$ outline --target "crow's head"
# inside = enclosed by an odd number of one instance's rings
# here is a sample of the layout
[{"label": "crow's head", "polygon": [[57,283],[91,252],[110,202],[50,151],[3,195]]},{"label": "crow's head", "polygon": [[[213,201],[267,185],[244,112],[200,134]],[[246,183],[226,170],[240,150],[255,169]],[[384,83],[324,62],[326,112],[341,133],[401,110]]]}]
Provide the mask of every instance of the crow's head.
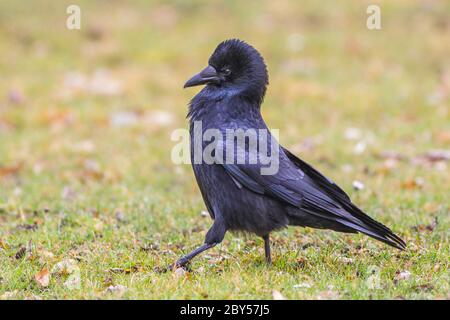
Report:
[{"label": "crow's head", "polygon": [[210,87],[235,92],[258,100],[262,100],[264,96],[268,82],[268,75],[265,63],[262,57],[257,50],[245,42],[237,39],[231,39],[220,43],[213,53],[209,60],[207,67],[187,81],[184,87],[189,87],[206,84]]}]

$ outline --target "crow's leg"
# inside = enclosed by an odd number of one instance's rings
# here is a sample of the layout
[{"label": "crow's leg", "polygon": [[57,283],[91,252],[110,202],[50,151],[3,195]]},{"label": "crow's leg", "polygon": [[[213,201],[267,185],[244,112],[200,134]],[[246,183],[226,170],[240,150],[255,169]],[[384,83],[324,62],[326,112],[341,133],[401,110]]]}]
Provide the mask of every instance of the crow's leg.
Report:
[{"label": "crow's leg", "polygon": [[217,216],[216,219],[211,227],[207,233],[205,239],[205,243],[188,254],[179,259],[176,263],[169,266],[168,269],[172,269],[185,266],[191,260],[196,256],[201,253],[213,247],[222,242],[226,232],[226,228],[222,220]]},{"label": "crow's leg", "polygon": [[205,251],[217,245],[217,243],[212,243],[210,244],[206,243],[201,246],[193,250],[193,251],[179,259],[175,264],[168,268],[170,268],[171,269],[185,266],[186,264],[196,256],[204,251]]},{"label": "crow's leg", "polygon": [[266,262],[269,264],[271,264],[272,260],[271,259],[270,242],[269,234],[263,236],[264,242],[265,252]]}]

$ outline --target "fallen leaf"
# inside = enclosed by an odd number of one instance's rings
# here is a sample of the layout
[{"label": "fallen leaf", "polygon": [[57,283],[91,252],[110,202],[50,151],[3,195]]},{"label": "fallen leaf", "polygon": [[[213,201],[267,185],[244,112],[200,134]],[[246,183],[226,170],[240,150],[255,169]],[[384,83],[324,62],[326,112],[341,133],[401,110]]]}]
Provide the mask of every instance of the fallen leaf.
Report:
[{"label": "fallen leaf", "polygon": [[115,213],[115,219],[119,222],[126,222],[126,220],[124,212],[120,210],[117,210]]},{"label": "fallen leaf", "polygon": [[35,274],[35,281],[42,287],[46,287],[49,285],[50,279],[50,274],[48,269],[46,267],[39,272]]},{"label": "fallen leaf", "polygon": [[431,162],[444,161],[449,161],[450,159],[450,150],[431,150],[426,153],[422,155],[426,159]]},{"label": "fallen leaf", "polygon": [[17,229],[20,230],[28,230],[33,231],[37,230],[38,226],[36,222],[32,224],[21,224],[17,226]]},{"label": "fallen leaf", "polygon": [[101,233],[103,231],[104,227],[104,223],[100,220],[96,219],[97,220],[95,224],[94,225],[94,230],[99,233]]},{"label": "fallen leaf", "polygon": [[409,180],[402,183],[401,186],[404,189],[408,189],[410,190],[422,188],[424,184],[424,180],[420,178],[416,178],[416,179]]},{"label": "fallen leaf", "polygon": [[70,290],[79,289],[80,289],[81,285],[81,279],[80,272],[78,271],[70,275],[66,281],[64,282],[64,286]]},{"label": "fallen leaf", "polygon": [[339,299],[339,293],[333,290],[333,286],[331,285],[329,285],[326,291],[321,292],[317,297],[318,300],[332,300]]},{"label": "fallen leaf", "polygon": [[112,285],[105,289],[104,293],[108,293],[113,294],[116,296],[120,297],[129,289],[125,286],[121,285],[116,285],[114,286]]},{"label": "fallen leaf", "polygon": [[76,199],[77,195],[77,194],[71,187],[67,186],[65,186],[62,191],[61,193],[61,197],[65,200],[72,201]]},{"label": "fallen leaf", "polygon": [[55,255],[51,252],[43,249],[41,249],[37,251],[37,254],[41,262],[45,262],[53,260],[54,256]]},{"label": "fallen leaf", "polygon": [[417,285],[413,286],[413,289],[419,291],[430,291],[434,289],[434,286],[430,284],[420,284],[422,285]]},{"label": "fallen leaf", "polygon": [[187,271],[183,268],[178,268],[174,271],[175,277],[175,278],[179,278],[184,277],[187,273]]},{"label": "fallen leaf", "polygon": [[279,291],[275,290],[272,291],[272,296],[274,300],[286,300],[286,297],[282,295]]},{"label": "fallen leaf", "polygon": [[412,227],[412,230],[420,232],[428,231],[430,232],[434,231],[434,230],[438,224],[438,218],[436,217],[434,217],[433,221],[429,224],[428,225],[420,224]]},{"label": "fallen leaf", "polygon": [[4,167],[0,167],[0,177],[4,177],[12,175],[17,175],[21,168],[21,165],[16,165],[14,166]]},{"label": "fallen leaf", "polygon": [[352,264],[354,261],[354,259],[345,257],[338,257],[338,261],[344,264]]},{"label": "fallen leaf", "polygon": [[27,251],[27,247],[23,245],[22,245],[17,252],[16,251],[15,257],[17,260],[21,259],[25,256]]},{"label": "fallen leaf", "polygon": [[76,261],[73,259],[65,259],[67,260],[63,260],[58,263],[53,267],[51,272],[55,274],[62,275],[66,275],[71,274],[78,271],[79,273],[79,268]]},{"label": "fallen leaf", "polygon": [[397,272],[395,278],[395,280],[406,280],[410,278],[411,277],[411,273],[408,271],[400,271],[402,272]]}]

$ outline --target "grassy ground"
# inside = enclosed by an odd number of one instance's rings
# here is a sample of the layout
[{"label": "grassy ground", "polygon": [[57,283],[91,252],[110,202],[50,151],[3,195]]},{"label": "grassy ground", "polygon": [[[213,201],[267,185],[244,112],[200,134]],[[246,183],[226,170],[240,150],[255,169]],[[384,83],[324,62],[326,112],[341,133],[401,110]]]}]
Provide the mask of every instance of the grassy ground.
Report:
[{"label": "grassy ground", "polygon": [[[449,202],[450,180],[448,154],[450,147],[450,3],[445,1],[381,1],[383,30],[369,31],[366,27],[366,2],[360,1],[322,4],[316,1],[243,1],[151,3],[142,0],[127,4],[117,1],[80,1],[82,30],[65,29],[66,7],[75,1],[0,1],[0,298],[43,298],[248,299],[259,298],[318,299],[449,298]],[[287,229],[273,234],[274,265],[264,265],[262,239],[228,234],[221,245],[192,262],[192,271],[158,274],[153,268],[166,265],[201,243],[211,221],[200,213],[205,209],[189,166],[176,166],[170,161],[171,131],[186,127],[186,104],[197,90],[181,90],[184,81],[206,64],[209,54],[221,40],[237,36],[255,45],[265,57],[272,78],[262,113],[270,127],[279,128],[282,143],[337,181],[367,213],[386,224],[408,242],[408,251],[400,252],[364,237],[307,229]],[[354,179],[366,185],[361,191],[352,190]]]}]

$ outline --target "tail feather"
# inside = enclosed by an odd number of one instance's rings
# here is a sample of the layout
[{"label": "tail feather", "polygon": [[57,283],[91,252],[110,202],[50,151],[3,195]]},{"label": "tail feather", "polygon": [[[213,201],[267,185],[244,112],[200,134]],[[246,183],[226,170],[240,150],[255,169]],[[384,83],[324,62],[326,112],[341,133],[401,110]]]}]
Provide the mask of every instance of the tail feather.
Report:
[{"label": "tail feather", "polygon": [[[366,214],[352,203],[351,202],[349,208],[345,208],[352,216],[356,216],[358,219],[362,221],[361,228],[363,229],[359,232],[366,234],[390,245],[403,251],[406,247],[406,243],[402,239],[392,232],[389,228],[377,221],[372,218]],[[369,234],[370,233],[376,233],[376,236]]]},{"label": "tail feather", "polygon": [[[334,211],[332,215],[330,215],[330,211],[321,209],[316,206],[310,208],[304,207],[303,209],[312,215],[338,223],[357,232],[362,233],[398,249],[403,250],[406,248],[406,244],[401,238],[396,235],[387,227],[371,218],[353,204],[351,204],[352,209],[348,210],[343,209],[338,212]],[[345,216],[353,218],[351,220]]]}]

